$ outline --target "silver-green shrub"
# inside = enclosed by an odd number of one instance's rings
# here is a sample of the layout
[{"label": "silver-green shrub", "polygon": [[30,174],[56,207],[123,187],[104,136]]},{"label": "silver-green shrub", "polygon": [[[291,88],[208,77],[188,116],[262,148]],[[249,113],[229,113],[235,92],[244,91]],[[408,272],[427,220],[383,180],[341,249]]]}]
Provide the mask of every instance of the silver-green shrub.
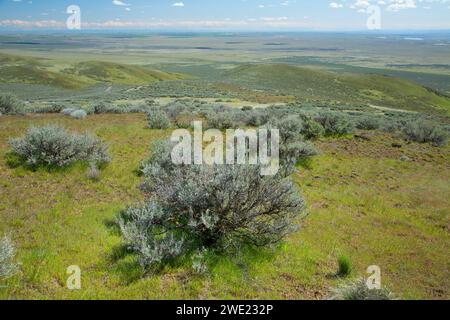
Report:
[{"label": "silver-green shrub", "polygon": [[368,116],[362,117],[358,119],[356,124],[356,128],[362,130],[376,130],[380,128],[381,127],[381,123],[377,116],[371,115],[373,116]]},{"label": "silver-green shrub", "polygon": [[70,108],[63,108],[65,109],[61,110],[61,113],[65,115],[69,116],[78,109]]},{"label": "silver-green shrub", "polygon": [[152,109],[154,110],[150,110],[147,114],[148,123],[148,127],[151,129],[166,129],[170,127],[171,123],[169,117],[162,111],[158,109]]},{"label": "silver-green shrub", "polygon": [[69,133],[63,128],[49,125],[49,126],[31,128],[23,138],[14,139],[10,141],[14,153],[21,157],[30,167],[47,166],[65,167],[72,164],[77,161],[86,161],[98,164],[106,163],[110,161],[110,157],[108,151],[108,147],[98,138],[89,134],[82,135]]},{"label": "silver-green shrub", "polygon": [[7,115],[9,115],[22,114],[24,110],[22,109],[24,108],[23,103],[18,100],[12,95],[8,94],[3,94],[5,95],[0,95],[0,114]]},{"label": "silver-green shrub", "polygon": [[312,143],[308,141],[306,141],[303,135],[304,129],[304,124],[300,117],[295,115],[291,115],[280,119],[273,120],[266,126],[272,129],[278,129],[280,133],[280,162],[285,165],[294,165],[300,160],[309,158],[318,154],[318,152]]},{"label": "silver-green shrub", "polygon": [[305,207],[305,203],[294,183],[286,175],[284,169],[274,176],[260,176],[260,166],[240,165],[174,165],[171,160],[171,143],[160,143],[150,160],[146,162],[143,171],[145,179],[142,189],[149,197],[144,204],[130,208],[120,215],[119,224],[127,244],[139,255],[144,266],[149,266],[156,263],[164,263],[182,255],[189,254],[203,248],[218,250],[236,248],[243,243],[259,246],[264,246],[277,243],[296,228],[295,220]]},{"label": "silver-green shrub", "polygon": [[80,109],[75,111],[70,114],[71,117],[79,120],[85,119],[87,116],[87,112],[84,110]]},{"label": "silver-green shrub", "polygon": [[15,248],[10,238],[5,236],[4,238],[0,240],[0,278],[7,278],[13,275],[17,271],[18,267],[14,260],[16,253]]},{"label": "silver-green shrub", "polygon": [[396,298],[390,291],[385,288],[377,289],[369,289],[366,283],[365,279],[361,278],[360,279],[352,280],[341,283],[337,288],[333,289],[332,293],[331,300],[395,300]]},{"label": "silver-green shrub", "polygon": [[325,135],[330,136],[340,136],[353,133],[355,129],[355,127],[348,117],[340,113],[334,112],[323,112],[316,116],[314,120],[321,124],[325,131]]},{"label": "silver-green shrub", "polygon": [[305,118],[304,120],[303,118],[303,127],[301,131],[301,133],[304,137],[305,139],[310,140],[314,140],[319,138],[325,134],[325,130],[321,124],[309,118]]},{"label": "silver-green shrub", "polygon": [[430,143],[435,146],[441,147],[446,145],[448,140],[448,133],[437,124],[433,122],[425,120],[417,120],[415,121],[411,121],[406,123],[403,129],[405,135],[408,140],[417,142],[422,143]]},{"label": "silver-green shrub", "polygon": [[87,171],[87,175],[86,173],[87,178],[93,181],[98,181],[100,178],[100,174],[101,174],[99,169],[98,168],[96,164],[92,163],[89,166],[89,167]]},{"label": "silver-green shrub", "polygon": [[230,129],[236,127],[231,112],[209,112],[207,116],[207,120],[208,128],[223,130],[226,129]]}]

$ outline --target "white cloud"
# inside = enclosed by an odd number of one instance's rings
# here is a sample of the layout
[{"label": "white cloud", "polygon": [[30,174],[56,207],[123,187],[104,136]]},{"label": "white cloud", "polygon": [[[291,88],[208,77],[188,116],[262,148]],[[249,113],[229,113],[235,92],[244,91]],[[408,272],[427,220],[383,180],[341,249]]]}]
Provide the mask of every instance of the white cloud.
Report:
[{"label": "white cloud", "polygon": [[176,2],[175,4],[174,2],[172,6],[175,7],[183,7],[186,5],[182,2]]},{"label": "white cloud", "polygon": [[330,7],[334,9],[343,8],[343,4],[338,3],[334,2],[333,2],[329,4]]},{"label": "white cloud", "polygon": [[123,1],[118,0],[114,0],[111,2],[115,5],[120,6],[129,6],[129,4],[123,2]]}]

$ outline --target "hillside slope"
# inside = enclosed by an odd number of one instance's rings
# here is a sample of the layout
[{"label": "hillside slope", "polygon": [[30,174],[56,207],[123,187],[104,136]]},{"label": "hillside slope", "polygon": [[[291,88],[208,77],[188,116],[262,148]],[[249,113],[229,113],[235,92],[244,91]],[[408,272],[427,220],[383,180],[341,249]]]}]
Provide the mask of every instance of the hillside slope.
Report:
[{"label": "hillside slope", "polygon": [[96,81],[117,83],[134,85],[135,84],[145,84],[151,82],[170,80],[178,80],[187,78],[184,75],[164,72],[157,70],[149,69],[140,66],[98,61],[89,61],[85,62],[79,63],[68,69],[66,71],[71,74],[88,78]]},{"label": "hillside slope", "polygon": [[80,89],[101,82],[113,83],[129,85],[136,85],[147,84],[160,81],[185,79],[189,77],[184,75],[175,73],[170,73],[151,69],[141,66],[95,61],[83,62],[68,66],[62,69],[52,68],[52,64],[42,59],[5,54],[0,54],[0,83],[11,83],[32,84],[47,85],[67,89]]},{"label": "hillside slope", "polygon": [[450,114],[450,98],[439,95],[419,85],[407,80],[382,75],[370,74],[360,74],[338,73],[309,68],[300,67],[284,64],[269,64],[267,65],[244,65],[225,72],[223,75],[226,80],[260,90],[272,90],[280,93],[294,95],[301,98],[320,100],[334,100],[355,103],[369,103],[377,105],[416,111],[444,113]]},{"label": "hillside slope", "polygon": [[5,83],[19,83],[32,84],[47,85],[59,87],[66,89],[79,89],[93,83],[83,79],[78,79],[72,76],[57,72],[50,71],[44,68],[28,65],[10,65],[6,66],[0,66],[0,82]]}]

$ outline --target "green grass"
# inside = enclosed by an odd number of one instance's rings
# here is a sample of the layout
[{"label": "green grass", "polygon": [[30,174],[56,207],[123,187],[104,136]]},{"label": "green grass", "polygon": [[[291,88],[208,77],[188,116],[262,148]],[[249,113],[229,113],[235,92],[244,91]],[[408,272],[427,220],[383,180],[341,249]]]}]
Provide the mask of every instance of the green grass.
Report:
[{"label": "green grass", "polygon": [[340,255],[338,259],[338,263],[339,267],[337,274],[338,276],[342,277],[346,277],[350,275],[352,271],[352,266],[351,261],[348,256],[344,255]]},{"label": "green grass", "polygon": [[[120,210],[140,200],[142,195],[138,189],[141,179],[134,172],[141,160],[148,156],[150,143],[168,134],[164,131],[146,129],[145,115],[97,115],[78,121],[59,115],[34,115],[30,116],[5,116],[0,118],[0,233],[9,232],[18,246],[18,260],[22,263],[20,275],[0,284],[0,299],[208,299],[213,298],[272,299],[325,299],[339,280],[334,276],[338,267],[337,259],[343,251],[352,258],[353,274],[364,276],[368,266],[376,264],[382,268],[382,282],[403,298],[450,298],[447,282],[449,236],[448,223],[449,193],[448,147],[439,150],[428,145],[408,144],[400,150],[389,146],[396,139],[383,135],[376,135],[369,141],[360,141],[349,138],[319,142],[322,155],[314,159],[309,170],[302,169],[295,177],[309,203],[309,214],[300,231],[289,237],[284,244],[275,249],[257,250],[248,249],[239,257],[216,256],[209,259],[210,272],[206,275],[194,275],[188,263],[167,268],[160,274],[144,274],[133,255],[124,255],[121,238],[112,222]],[[13,168],[7,166],[8,139],[22,135],[29,126],[55,123],[80,132],[91,131],[110,144],[113,161],[102,171],[99,183],[88,179],[85,165],[78,165],[56,172],[41,170],[34,172],[21,167]],[[82,271],[82,291],[66,290],[66,267],[79,264]],[[398,159],[403,153],[414,161],[404,163]]]},{"label": "green grass", "polygon": [[262,65],[245,65],[224,72],[224,77],[234,82],[261,89],[274,90],[284,93],[294,95],[303,99],[342,101],[354,103],[369,103],[386,107],[391,107],[408,110],[432,113],[450,114],[450,99],[436,94],[419,85],[404,79],[373,74],[360,74],[338,73],[310,68],[300,67],[284,64],[266,64]]}]

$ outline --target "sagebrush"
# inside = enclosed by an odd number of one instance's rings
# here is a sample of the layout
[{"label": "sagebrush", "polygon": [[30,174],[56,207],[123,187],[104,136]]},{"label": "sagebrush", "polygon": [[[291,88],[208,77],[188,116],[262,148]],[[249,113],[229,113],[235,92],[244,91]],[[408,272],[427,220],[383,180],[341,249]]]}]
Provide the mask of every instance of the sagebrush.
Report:
[{"label": "sagebrush", "polygon": [[2,94],[4,95],[0,95],[0,114],[9,115],[22,114],[24,106],[22,102],[16,99],[13,95],[7,94]]},{"label": "sagebrush", "polygon": [[0,278],[7,278],[13,275],[18,269],[18,265],[14,261],[16,253],[16,250],[10,238],[5,235],[0,241]]},{"label": "sagebrush", "polygon": [[437,124],[431,121],[423,120],[418,120],[412,121],[406,123],[403,129],[404,134],[405,134],[407,139],[413,141],[421,143],[431,143],[432,145],[440,147],[446,145],[448,140],[448,133]]},{"label": "sagebrush", "polygon": [[395,300],[396,298],[392,292],[385,288],[377,289],[369,289],[366,283],[366,280],[362,278],[354,280],[350,280],[342,283],[336,288],[332,290],[331,300]]},{"label": "sagebrush", "polygon": [[107,145],[98,138],[90,134],[74,134],[70,133],[61,127],[48,125],[48,126],[31,128],[23,138],[14,139],[10,141],[13,152],[19,156],[28,165],[32,167],[47,166],[65,167],[70,165],[77,161],[86,161],[90,163],[101,164],[109,162],[110,158]]},{"label": "sagebrush", "polygon": [[159,263],[164,263],[203,248],[218,250],[237,248],[242,244],[248,244],[256,246],[265,246],[279,242],[296,227],[295,220],[305,207],[305,203],[296,186],[284,172],[273,176],[264,177],[260,175],[261,167],[246,165],[219,165],[211,166],[201,165],[179,166],[172,164],[170,156],[172,143],[162,141],[156,147],[150,160],[144,165],[143,172],[145,179],[142,189],[149,197],[143,204],[130,208],[121,214],[119,221],[122,233],[128,245],[139,254],[143,266],[149,266]]}]

